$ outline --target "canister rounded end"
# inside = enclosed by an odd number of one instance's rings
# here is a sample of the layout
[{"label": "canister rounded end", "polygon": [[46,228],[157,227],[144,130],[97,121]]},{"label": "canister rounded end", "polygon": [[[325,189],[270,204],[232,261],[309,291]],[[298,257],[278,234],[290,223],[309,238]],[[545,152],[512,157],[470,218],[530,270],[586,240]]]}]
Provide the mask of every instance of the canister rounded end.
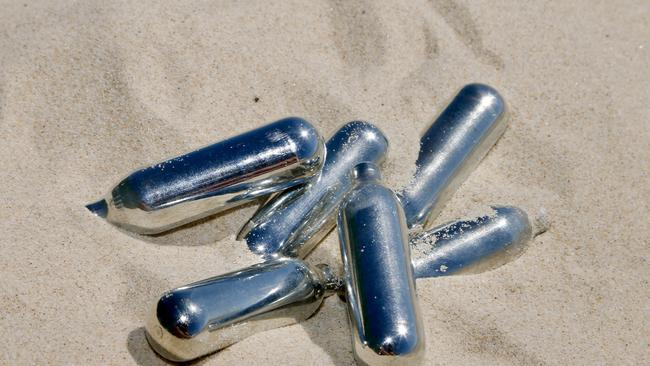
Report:
[{"label": "canister rounded end", "polygon": [[315,127],[305,120],[298,117],[290,117],[283,120],[288,126],[286,130],[295,145],[297,158],[301,160],[310,160],[318,157],[324,150],[324,144],[323,140]]},{"label": "canister rounded end", "polygon": [[477,100],[479,108],[484,109],[491,109],[497,116],[502,114],[506,108],[505,102],[503,98],[496,89],[488,85],[479,83],[473,83],[464,86],[458,94],[457,98],[468,97]]},{"label": "canister rounded end", "polygon": [[183,292],[176,292],[172,291],[161,297],[157,305],[156,314],[158,320],[161,326],[165,328],[170,334],[180,338],[191,338],[197,335],[206,329],[207,325],[207,318],[203,307],[199,304],[195,304],[191,297],[191,293]]}]

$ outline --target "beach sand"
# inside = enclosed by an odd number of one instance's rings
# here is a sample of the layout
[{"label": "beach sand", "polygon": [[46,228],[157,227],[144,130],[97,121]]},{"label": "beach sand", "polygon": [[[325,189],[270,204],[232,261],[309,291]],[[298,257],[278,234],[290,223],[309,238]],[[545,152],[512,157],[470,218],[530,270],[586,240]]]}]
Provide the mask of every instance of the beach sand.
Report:
[{"label": "beach sand", "polygon": [[[420,135],[461,86],[478,81],[497,87],[510,105],[511,119],[503,137],[450,201],[435,223],[466,216],[487,204],[517,205],[535,213],[545,211],[553,224],[520,259],[489,273],[418,281],[418,294],[427,335],[426,365],[555,365],[650,364],[649,268],[650,166],[650,3],[646,1],[572,2],[466,1],[292,1],[99,2],[3,2],[0,6],[0,272],[0,364],[164,365],[145,343],[142,325],[149,309],[162,291],[257,262],[234,235],[256,208],[253,204],[158,237],[139,237],[119,230],[84,209],[132,170],[290,115],[305,117],[327,136],[349,119],[371,120],[386,133],[392,146],[384,170],[385,183],[397,189],[407,182],[414,168]],[[335,296],[328,298],[315,316],[300,324],[260,333],[198,362],[203,365],[354,365],[344,304]],[[331,233],[307,260],[340,265],[337,237]]]}]

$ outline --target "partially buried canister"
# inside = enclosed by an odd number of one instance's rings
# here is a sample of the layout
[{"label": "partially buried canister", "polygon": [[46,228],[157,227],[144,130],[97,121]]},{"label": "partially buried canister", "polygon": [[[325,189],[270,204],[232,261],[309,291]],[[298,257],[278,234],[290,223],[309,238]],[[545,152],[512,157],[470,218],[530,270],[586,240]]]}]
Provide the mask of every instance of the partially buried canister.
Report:
[{"label": "partially buried canister", "polygon": [[426,227],[441,211],[451,196],[463,182],[504,132],[507,126],[507,109],[503,98],[494,88],[483,84],[470,84],[463,87],[427,130],[420,140],[420,150],[416,163],[416,170],[410,184],[398,193],[406,215],[407,224],[410,228],[418,226]]},{"label": "partially buried canister", "polygon": [[396,196],[392,191],[381,184],[379,167],[371,163],[362,163],[355,167],[353,173],[357,183],[344,199],[338,215],[338,227],[344,270],[344,278],[354,353],[358,363],[364,365],[414,365],[420,363],[424,348],[424,337],[417,300],[413,269],[411,263],[408,234],[404,212]]}]

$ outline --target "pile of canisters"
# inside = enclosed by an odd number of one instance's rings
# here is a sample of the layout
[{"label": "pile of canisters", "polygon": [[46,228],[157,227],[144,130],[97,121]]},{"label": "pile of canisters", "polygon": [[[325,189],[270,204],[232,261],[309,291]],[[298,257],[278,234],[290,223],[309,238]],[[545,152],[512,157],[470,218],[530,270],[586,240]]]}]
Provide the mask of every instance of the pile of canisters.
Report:
[{"label": "pile of canisters", "polygon": [[[317,311],[324,297],[337,293],[346,300],[356,361],[361,365],[418,364],[424,352],[424,333],[416,292],[416,279],[490,270],[518,256],[541,227],[534,229],[525,211],[509,206],[495,206],[484,216],[450,223],[427,231],[427,224],[434,219],[457,188],[502,135],[506,127],[506,108],[502,97],[489,85],[471,84],[463,87],[421,138],[414,176],[397,193],[382,183],[380,167],[390,146],[386,137],[376,126],[362,120],[345,124],[325,142],[316,129],[306,121],[292,116],[178,157],[133,172],[116,185],[105,198],[87,206],[90,211],[116,225],[139,234],[158,234],[263,196],[269,197],[237,235],[246,242],[249,250],[259,255],[261,263],[164,292],[153,308],[146,325],[147,340],[159,355],[173,361],[187,361],[218,351],[253,334],[305,320]],[[302,260],[336,225],[344,271],[340,274],[326,264],[312,265]]]}]

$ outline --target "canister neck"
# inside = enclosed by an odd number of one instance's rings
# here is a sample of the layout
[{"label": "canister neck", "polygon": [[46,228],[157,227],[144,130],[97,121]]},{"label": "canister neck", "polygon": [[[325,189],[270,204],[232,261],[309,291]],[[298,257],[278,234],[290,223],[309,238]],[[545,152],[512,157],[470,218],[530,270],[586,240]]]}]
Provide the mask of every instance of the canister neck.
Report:
[{"label": "canister neck", "polygon": [[320,273],[319,273],[322,277],[323,281],[323,285],[325,290],[325,296],[328,296],[332,294],[337,293],[343,290],[344,286],[343,282],[341,278],[329,265],[323,264],[317,264],[316,267]]},{"label": "canister neck", "polygon": [[353,169],[352,174],[354,179],[358,181],[377,181],[381,180],[381,172],[379,167],[375,164],[371,162],[364,162],[356,165]]}]

